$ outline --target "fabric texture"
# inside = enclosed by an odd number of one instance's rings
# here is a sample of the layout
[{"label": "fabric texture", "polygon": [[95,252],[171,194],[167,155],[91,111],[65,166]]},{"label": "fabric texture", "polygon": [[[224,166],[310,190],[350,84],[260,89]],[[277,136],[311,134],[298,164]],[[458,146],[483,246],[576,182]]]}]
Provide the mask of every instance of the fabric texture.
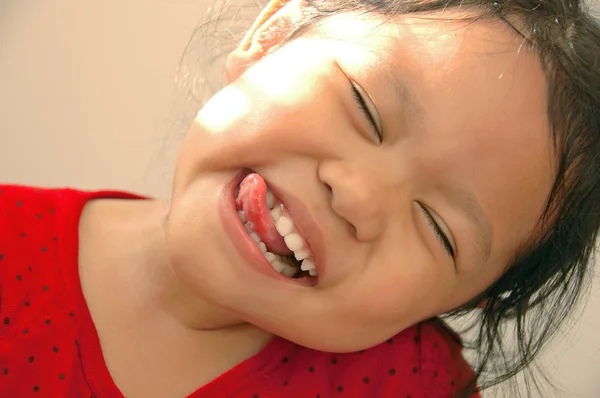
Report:
[{"label": "fabric texture", "polygon": [[[101,346],[80,285],[78,271],[78,228],[80,215],[86,202],[98,198],[123,198],[137,200],[141,197],[121,192],[84,192],[67,189],[53,190],[0,185],[0,398],[52,397],[74,397],[123,398],[113,381],[103,359]],[[404,398],[451,397],[472,378],[473,371],[461,355],[460,339],[438,321],[428,321],[408,329],[378,346],[361,352],[348,354],[332,354],[307,349],[276,337],[260,352],[191,394],[189,398],[206,397],[399,397]]]}]

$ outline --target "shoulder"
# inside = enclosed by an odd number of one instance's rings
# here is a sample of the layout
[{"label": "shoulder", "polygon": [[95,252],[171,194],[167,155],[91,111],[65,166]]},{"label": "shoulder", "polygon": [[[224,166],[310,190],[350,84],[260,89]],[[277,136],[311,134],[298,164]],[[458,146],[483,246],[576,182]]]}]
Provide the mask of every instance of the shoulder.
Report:
[{"label": "shoulder", "polygon": [[454,397],[471,382],[474,374],[470,366],[462,355],[462,344],[458,335],[438,320],[431,320],[409,328],[383,343],[361,352],[344,354],[323,353],[298,347],[285,359],[285,365],[288,369],[281,384],[291,387],[291,390],[323,396],[332,396],[341,392],[357,397]]}]

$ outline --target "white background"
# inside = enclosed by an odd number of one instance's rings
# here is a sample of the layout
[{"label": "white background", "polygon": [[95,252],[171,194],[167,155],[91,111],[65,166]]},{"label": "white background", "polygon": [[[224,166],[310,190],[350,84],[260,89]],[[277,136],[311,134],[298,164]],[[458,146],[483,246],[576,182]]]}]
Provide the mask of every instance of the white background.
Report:
[{"label": "white background", "polygon": [[[172,145],[164,146],[169,142],[177,144],[182,132],[172,126],[178,122],[172,108],[175,68],[191,34],[205,12],[207,0],[184,1],[152,0],[73,0],[33,1],[0,0],[0,182],[57,187],[68,186],[85,189],[107,188],[128,190],[157,197],[168,197],[173,164]],[[589,303],[575,328],[561,336],[544,359],[552,381],[563,388],[560,397],[600,398],[600,283],[595,283]]]}]

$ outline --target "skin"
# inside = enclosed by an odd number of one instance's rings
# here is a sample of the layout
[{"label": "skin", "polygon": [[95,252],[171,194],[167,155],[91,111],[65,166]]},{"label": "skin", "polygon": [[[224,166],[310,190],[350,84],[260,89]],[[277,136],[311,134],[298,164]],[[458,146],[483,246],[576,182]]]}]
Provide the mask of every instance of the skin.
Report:
[{"label": "skin", "polygon": [[[171,202],[97,200],[86,206],[81,223],[81,275],[83,288],[99,332],[109,369],[123,392],[155,397],[165,392],[184,395],[258,351],[274,334],[314,349],[343,352],[364,349],[381,342],[416,323],[462,305],[480,293],[501,275],[512,255],[532,233],[543,210],[554,176],[546,113],[546,85],[539,61],[502,22],[484,21],[471,24],[451,20],[449,11],[440,20],[400,18],[386,24],[373,17],[340,16],[329,20],[274,52],[279,37],[268,31],[285,25],[301,11],[302,4],[273,2],[228,62],[229,85],[216,95],[200,113],[187,135],[178,160]],[[235,241],[225,231],[218,211],[224,187],[244,168],[251,168],[302,204],[319,240],[319,278],[315,286],[305,286],[262,271],[236,250]],[[359,85],[384,134],[380,144],[373,128],[353,100],[349,79]],[[456,258],[452,259],[436,236],[419,204],[425,205],[451,239]],[[399,100],[392,81],[403,81],[413,103]],[[475,222],[469,214],[478,207],[486,220]],[[471,196],[470,212],[457,203]],[[161,373],[150,388],[146,380]],[[480,244],[488,234],[490,247]]]}]

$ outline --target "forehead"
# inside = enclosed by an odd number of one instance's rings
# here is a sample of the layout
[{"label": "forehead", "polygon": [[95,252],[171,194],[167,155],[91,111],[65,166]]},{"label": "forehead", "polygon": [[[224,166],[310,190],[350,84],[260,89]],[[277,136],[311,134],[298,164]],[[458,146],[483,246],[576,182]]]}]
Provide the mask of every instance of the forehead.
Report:
[{"label": "forehead", "polygon": [[[554,178],[547,111],[547,88],[545,76],[538,57],[505,22],[492,20],[471,21],[466,14],[447,12],[416,17],[399,17],[389,20],[348,15],[333,18],[322,25],[323,38],[332,42],[331,52],[355,75],[363,78],[382,92],[389,89],[391,80],[396,80],[418,111],[410,114],[399,112],[395,117],[403,118],[402,131],[396,134],[411,138],[411,150],[405,154],[422,176],[428,176],[442,191],[454,184],[476,197],[487,214],[493,227],[495,254],[502,258],[509,257],[517,244],[528,235],[541,215]],[[388,91],[386,98],[395,97]]]}]

